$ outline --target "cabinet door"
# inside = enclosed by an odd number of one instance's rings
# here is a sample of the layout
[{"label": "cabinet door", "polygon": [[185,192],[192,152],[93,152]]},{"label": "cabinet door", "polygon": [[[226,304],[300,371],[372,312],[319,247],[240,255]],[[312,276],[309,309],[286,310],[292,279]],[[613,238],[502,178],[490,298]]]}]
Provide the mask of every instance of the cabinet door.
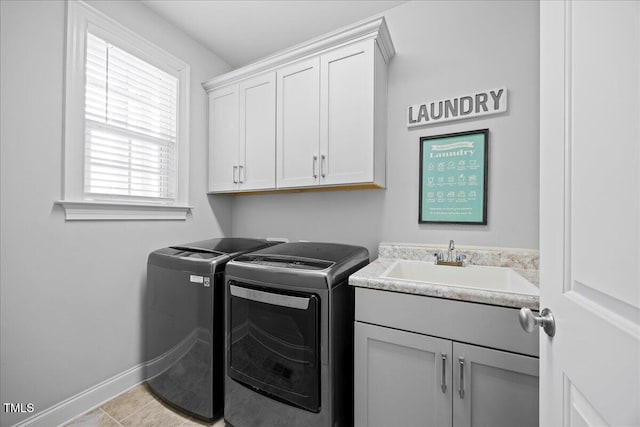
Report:
[{"label": "cabinet door", "polygon": [[453,375],[455,387],[453,398],[453,425],[457,427],[482,426],[491,427],[538,426],[539,359],[535,358],[486,348],[453,342]]},{"label": "cabinet door", "polygon": [[239,132],[239,108],[238,85],[232,85],[209,93],[209,177],[208,188],[209,192],[218,191],[233,191],[238,189],[237,178]]},{"label": "cabinet door", "polygon": [[275,71],[243,81],[239,84],[240,108],[239,131],[240,136],[238,181],[240,190],[254,190],[275,188],[275,139],[276,133],[275,126],[276,122],[275,111],[276,98],[275,91]]},{"label": "cabinet door", "polygon": [[321,56],[320,148],[320,168],[321,184],[331,185],[370,182],[374,180],[374,60],[373,53],[375,41],[369,40],[337,49]]},{"label": "cabinet door", "polygon": [[318,185],[319,152],[319,58],[308,59],[277,70],[277,188],[309,186]]},{"label": "cabinet door", "polygon": [[451,341],[373,325],[355,322],[354,374],[355,386],[355,426],[406,427],[431,426],[438,427],[451,425],[452,408],[451,365],[452,343]]}]

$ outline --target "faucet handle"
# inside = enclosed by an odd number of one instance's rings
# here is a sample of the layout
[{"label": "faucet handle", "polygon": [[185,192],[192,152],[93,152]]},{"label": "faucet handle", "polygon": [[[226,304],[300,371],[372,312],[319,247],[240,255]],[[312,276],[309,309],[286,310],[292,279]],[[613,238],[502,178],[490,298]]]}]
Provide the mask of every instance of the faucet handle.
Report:
[{"label": "faucet handle", "polygon": [[468,257],[464,254],[462,254],[458,253],[456,256],[456,261],[460,262],[464,262],[467,258]]},{"label": "faucet handle", "polygon": [[444,256],[442,252],[435,252],[434,255],[436,263],[439,261],[443,261],[444,260]]}]

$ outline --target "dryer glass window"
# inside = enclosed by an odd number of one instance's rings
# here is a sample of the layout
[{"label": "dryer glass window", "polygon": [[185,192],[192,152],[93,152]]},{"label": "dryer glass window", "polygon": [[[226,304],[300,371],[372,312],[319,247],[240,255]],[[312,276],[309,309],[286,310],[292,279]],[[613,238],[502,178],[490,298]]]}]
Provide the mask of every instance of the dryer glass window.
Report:
[{"label": "dryer glass window", "polygon": [[320,410],[319,300],[316,295],[284,292],[232,282],[230,284],[230,345],[228,363],[230,377],[269,396],[305,409],[316,412]]}]

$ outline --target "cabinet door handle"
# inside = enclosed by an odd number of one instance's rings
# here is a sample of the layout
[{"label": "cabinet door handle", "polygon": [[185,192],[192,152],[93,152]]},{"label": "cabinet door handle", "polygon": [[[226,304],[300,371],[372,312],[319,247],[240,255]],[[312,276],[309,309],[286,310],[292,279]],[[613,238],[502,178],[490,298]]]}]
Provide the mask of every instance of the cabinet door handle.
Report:
[{"label": "cabinet door handle", "polygon": [[320,174],[322,178],[325,178],[326,174],[325,173],[325,167],[326,157],[325,155],[321,155],[320,170]]},{"label": "cabinet door handle", "polygon": [[313,158],[312,168],[313,176],[314,178],[318,178],[317,169],[317,162],[318,158],[317,155],[314,155]]},{"label": "cabinet door handle", "polygon": [[464,399],[464,393],[465,395],[464,386],[464,357],[459,357],[460,376],[459,379],[460,381],[459,388],[458,392],[461,399]]},{"label": "cabinet door handle", "polygon": [[[239,165],[238,168],[238,179],[239,183],[243,183],[244,181],[243,173],[244,167],[243,165]],[[246,172],[245,173],[246,175]]]},{"label": "cabinet door handle", "polygon": [[235,165],[233,167],[232,177],[233,183],[238,183],[238,181],[236,177],[236,175],[238,167],[239,166]]},{"label": "cabinet door handle", "polygon": [[441,389],[443,393],[446,393],[447,388],[446,381],[446,366],[447,354],[442,352],[441,357],[442,366],[441,379]]}]

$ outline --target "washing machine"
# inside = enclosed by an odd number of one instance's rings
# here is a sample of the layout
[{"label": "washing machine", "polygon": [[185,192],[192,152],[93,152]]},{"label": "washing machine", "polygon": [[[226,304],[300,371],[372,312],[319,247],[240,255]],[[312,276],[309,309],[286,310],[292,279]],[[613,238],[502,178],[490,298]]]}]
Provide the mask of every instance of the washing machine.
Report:
[{"label": "washing machine", "polygon": [[149,254],[147,268],[145,343],[147,384],[155,394],[168,404],[187,414],[206,421],[211,421],[221,417],[223,409],[224,345],[224,303],[225,299],[224,276],[225,267],[230,260],[242,254],[277,244],[266,240],[242,238],[217,238],[159,249]]},{"label": "washing machine", "polygon": [[353,352],[354,290],[348,283],[348,276],[369,263],[369,252],[363,247],[329,243],[299,242],[283,244],[259,250],[238,257],[228,263],[226,271],[226,363],[224,420],[226,424],[235,427],[273,427],[280,426],[331,427],[344,427],[353,425]]}]

